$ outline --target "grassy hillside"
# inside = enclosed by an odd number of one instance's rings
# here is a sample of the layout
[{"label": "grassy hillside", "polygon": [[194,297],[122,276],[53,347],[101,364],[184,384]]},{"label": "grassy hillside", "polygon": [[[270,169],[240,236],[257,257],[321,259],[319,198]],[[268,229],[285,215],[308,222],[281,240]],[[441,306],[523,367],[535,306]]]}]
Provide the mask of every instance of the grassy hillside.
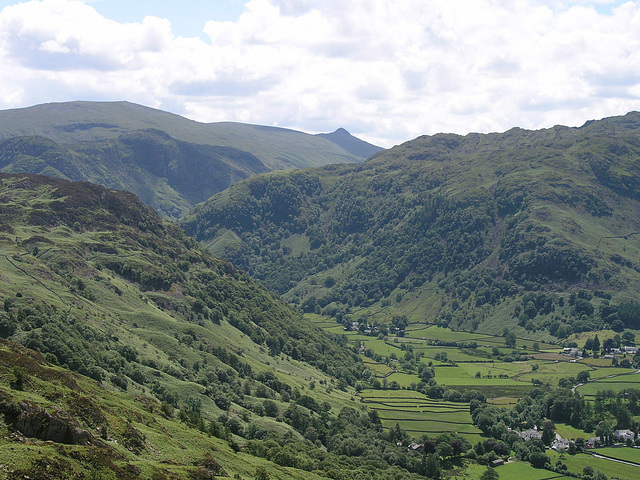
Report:
[{"label": "grassy hillside", "polygon": [[360,162],[364,159],[360,155],[350,153],[335,142],[322,137],[288,129],[228,122],[212,123],[200,123],[174,114],[127,102],[77,102],[43,104],[26,108],[0,111],[0,139],[21,136],[44,136],[62,144],[72,144],[116,139],[125,133],[137,130],[161,130],[177,140],[194,144],[234,148],[254,155],[271,169],[284,169],[317,166],[333,163]]},{"label": "grassy hillside", "polygon": [[427,322],[500,335],[508,327],[519,337],[548,340],[603,327],[636,328],[640,305],[634,300],[640,292],[640,183],[639,158],[640,113],[629,115],[591,122],[580,128],[557,127],[539,131],[511,130],[502,134],[439,135],[422,137],[371,157],[365,164],[334,166],[260,176],[241,182],[199,206],[181,222],[189,234],[304,309],[327,314],[346,324],[361,318],[389,325],[392,321]]},{"label": "grassy hillside", "polygon": [[[162,479],[200,479],[227,476],[238,478],[255,478],[256,473],[271,472],[279,478],[294,479],[325,478],[315,474],[277,465],[266,460],[235,451],[226,441],[194,428],[176,418],[153,397],[123,392],[46,362],[42,356],[12,342],[0,340],[0,409],[4,415],[5,422],[0,423],[0,462],[4,467],[0,477],[10,479],[55,479],[68,478],[133,479],[143,478]],[[38,430],[32,426],[42,419],[44,426]]]},{"label": "grassy hillside", "polygon": [[44,137],[16,137],[0,141],[0,170],[9,173],[25,172],[46,175],[69,180],[95,182],[111,188],[131,191],[165,217],[177,218],[195,205],[239,180],[270,169],[251,154],[231,148],[192,144],[175,140],[159,130],[139,130],[122,134],[118,139],[70,146],[64,146]]},{"label": "grassy hillside", "polygon": [[67,103],[39,105],[30,108],[0,111],[0,171],[10,173],[22,172],[46,175],[76,181],[91,181],[111,188],[131,191],[166,218],[176,219],[199,203],[244,178],[273,170],[325,165],[332,163],[359,162],[381,149],[352,136],[342,129],[326,136],[307,134],[291,130],[234,123],[204,124],[165,112],[125,102],[102,103],[98,102],[73,102]]},{"label": "grassy hillside", "polygon": [[175,225],[164,221],[132,194],[95,185],[24,174],[0,174],[0,337],[11,340],[0,345],[0,378],[0,404],[5,422],[0,447],[0,462],[13,470],[7,478],[112,478],[212,478],[224,472],[246,478],[356,478],[364,472],[371,478],[413,479],[420,463],[394,442],[354,396],[356,383],[371,375],[342,336],[327,334],[230,264],[212,257]]}]

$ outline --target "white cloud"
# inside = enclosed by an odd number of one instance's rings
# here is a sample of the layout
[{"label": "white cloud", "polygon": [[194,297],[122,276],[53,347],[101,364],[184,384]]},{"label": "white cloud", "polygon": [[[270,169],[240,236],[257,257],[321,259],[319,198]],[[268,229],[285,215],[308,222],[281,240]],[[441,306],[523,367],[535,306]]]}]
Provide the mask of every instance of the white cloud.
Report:
[{"label": "white cloud", "polygon": [[341,125],[366,139],[386,146],[421,135],[440,132],[501,131],[514,126],[537,128],[559,124],[578,125],[589,119],[640,109],[640,5],[636,2],[537,0],[349,0],[250,0],[237,22],[207,21],[204,32],[211,41],[175,36],[169,20],[147,16],[142,23],[119,23],[105,18],[84,2],[68,0],[41,0],[5,7],[0,13],[0,107],[9,108],[44,102],[80,99],[127,100],[166,109],[204,121],[226,120],[285,126],[310,131],[330,131]]}]

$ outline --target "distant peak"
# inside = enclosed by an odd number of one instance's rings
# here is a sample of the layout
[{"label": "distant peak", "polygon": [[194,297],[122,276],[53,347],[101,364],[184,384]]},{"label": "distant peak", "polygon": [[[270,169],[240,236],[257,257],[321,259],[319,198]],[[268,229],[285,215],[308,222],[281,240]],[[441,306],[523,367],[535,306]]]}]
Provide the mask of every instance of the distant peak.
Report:
[{"label": "distant peak", "polygon": [[326,138],[351,154],[364,159],[368,158],[382,149],[382,148],[371,144],[360,139],[352,135],[344,128],[341,127],[331,133],[319,134],[317,135],[321,137]]}]

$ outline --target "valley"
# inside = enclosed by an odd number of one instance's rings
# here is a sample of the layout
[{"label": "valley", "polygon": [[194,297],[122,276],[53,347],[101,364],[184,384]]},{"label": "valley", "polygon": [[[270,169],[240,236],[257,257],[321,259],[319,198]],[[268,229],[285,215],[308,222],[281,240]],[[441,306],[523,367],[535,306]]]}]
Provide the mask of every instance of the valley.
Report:
[{"label": "valley", "polygon": [[[76,103],[0,113],[0,160],[0,387],[0,478],[145,478],[154,480],[191,478],[476,479],[494,475],[512,479],[635,478],[640,410],[638,338],[640,319],[639,115],[634,112],[573,128],[561,127],[538,131],[511,130],[502,134],[425,136],[364,159],[371,149],[344,131],[317,136],[253,126],[200,124],[128,104]],[[55,129],[49,122],[64,109],[64,128]]]}]

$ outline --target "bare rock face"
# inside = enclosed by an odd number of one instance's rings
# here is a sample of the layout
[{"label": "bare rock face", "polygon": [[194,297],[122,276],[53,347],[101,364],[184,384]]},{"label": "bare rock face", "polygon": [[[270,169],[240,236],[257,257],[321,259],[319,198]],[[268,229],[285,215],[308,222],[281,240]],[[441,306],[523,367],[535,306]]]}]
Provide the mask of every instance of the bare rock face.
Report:
[{"label": "bare rock face", "polygon": [[54,409],[52,414],[42,407],[32,405],[27,402],[19,402],[16,407],[12,408],[10,413],[5,411],[5,417],[9,423],[13,424],[14,428],[27,437],[34,437],[41,440],[59,443],[89,446],[104,446],[103,442],[95,437],[88,431],[81,428],[77,421],[66,412],[59,409]]}]

